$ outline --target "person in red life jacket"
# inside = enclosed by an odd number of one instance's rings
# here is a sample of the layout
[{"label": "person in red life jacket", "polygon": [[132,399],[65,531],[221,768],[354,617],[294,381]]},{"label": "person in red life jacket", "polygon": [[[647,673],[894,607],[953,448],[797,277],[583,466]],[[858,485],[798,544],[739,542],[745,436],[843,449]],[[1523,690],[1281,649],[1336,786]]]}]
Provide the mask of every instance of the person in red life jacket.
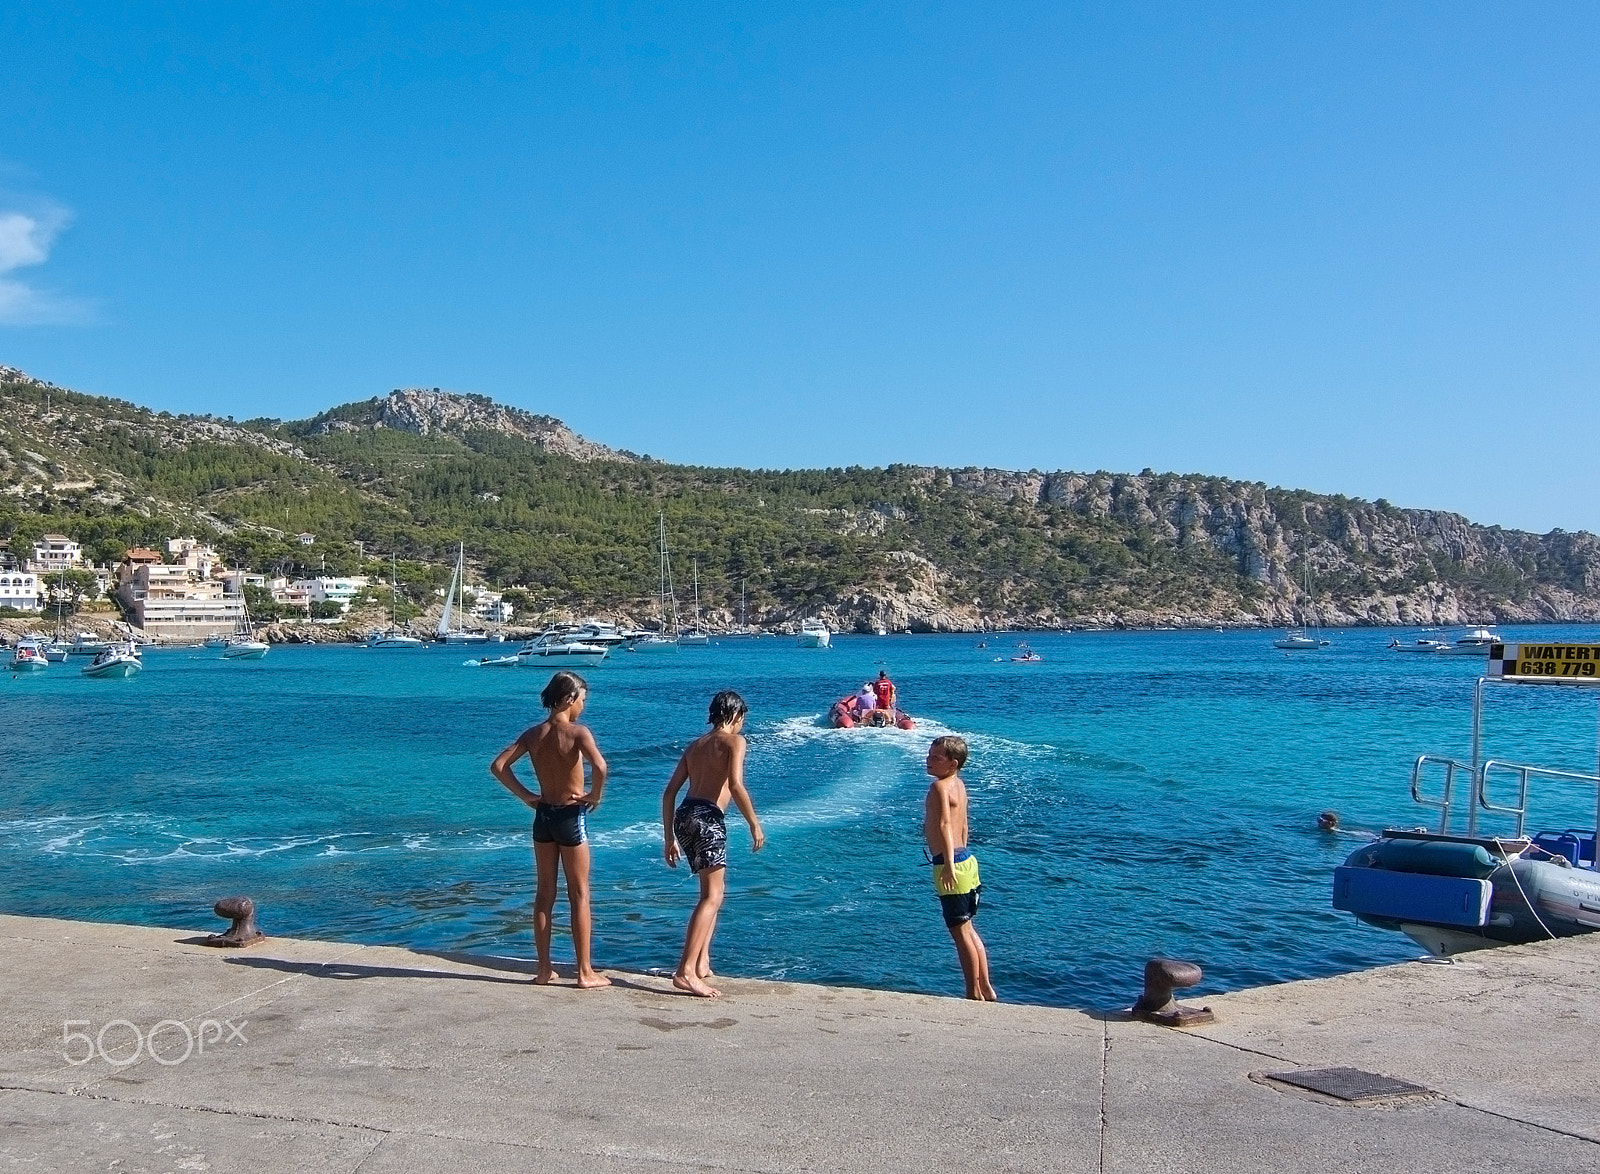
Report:
[{"label": "person in red life jacket", "polygon": [[877,704],[877,709],[884,711],[892,717],[896,706],[896,700],[895,687],[888,677],[885,670],[880,670],[877,680],[873,684],[873,690],[876,696]]}]

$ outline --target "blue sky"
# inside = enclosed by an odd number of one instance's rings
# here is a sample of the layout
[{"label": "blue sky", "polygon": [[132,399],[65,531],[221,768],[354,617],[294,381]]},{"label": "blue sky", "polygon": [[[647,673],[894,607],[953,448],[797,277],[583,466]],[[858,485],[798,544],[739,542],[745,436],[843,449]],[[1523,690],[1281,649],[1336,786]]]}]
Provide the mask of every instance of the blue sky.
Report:
[{"label": "blue sky", "polygon": [[473,391],[562,418],[593,439],[672,460],[765,468],[903,462],[1051,469],[1200,472],[1456,511],[1488,524],[1600,531],[1600,462],[1594,461],[1600,262],[1598,8],[1528,4],[810,5],[39,5],[0,14],[6,54],[0,90],[0,360],[61,384],[175,411],[292,418],[406,385]]}]

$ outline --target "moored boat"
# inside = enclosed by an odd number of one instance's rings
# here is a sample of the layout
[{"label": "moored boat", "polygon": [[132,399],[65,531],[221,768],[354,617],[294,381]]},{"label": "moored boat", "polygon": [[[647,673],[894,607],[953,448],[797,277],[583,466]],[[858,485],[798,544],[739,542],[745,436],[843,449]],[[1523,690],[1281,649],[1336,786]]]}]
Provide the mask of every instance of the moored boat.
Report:
[{"label": "moored boat", "polygon": [[[1439,812],[1437,830],[1390,829],[1355,850],[1334,872],[1332,905],[1366,923],[1404,933],[1440,958],[1499,944],[1525,943],[1600,930],[1600,872],[1596,871],[1596,830],[1565,828],[1526,835],[1532,783],[1594,791],[1596,822],[1600,825],[1600,776],[1483,756],[1484,697],[1490,688],[1567,685],[1589,694],[1600,682],[1600,645],[1495,645],[1489,652],[1489,674],[1479,679],[1474,691],[1470,762],[1424,753],[1413,762],[1410,787],[1413,800]],[[1423,794],[1429,774],[1443,779],[1437,795]],[[1491,819],[1512,825],[1499,835],[1479,825]],[[1464,827],[1452,827],[1458,803],[1466,808]],[[1458,796],[1458,779],[1465,779],[1466,798]]]},{"label": "moored boat", "polygon": [[9,665],[10,671],[17,674],[41,672],[49,667],[41,642],[27,637],[19,639],[13,650]]},{"label": "moored boat", "polygon": [[1472,629],[1452,642],[1436,650],[1445,655],[1463,655],[1488,656],[1493,645],[1503,642],[1503,638],[1490,629],[1480,627]]},{"label": "moored boat", "polygon": [[521,667],[548,669],[579,667],[592,667],[599,664],[607,658],[609,651],[605,646],[562,640],[559,633],[552,629],[524,645],[515,658]]},{"label": "moored boat", "polygon": [[1392,651],[1412,653],[1435,653],[1443,651],[1450,647],[1446,641],[1427,637],[1419,637],[1412,642],[1404,642],[1397,638],[1393,639],[1387,647]]},{"label": "moored boat", "polygon": [[803,648],[829,648],[831,641],[831,632],[825,623],[819,619],[808,619],[803,621],[797,635],[797,644]]},{"label": "moored boat", "polygon": [[137,675],[143,668],[138,652],[132,641],[128,641],[109,645],[89,663],[80,669],[82,675],[97,678],[124,678]]}]

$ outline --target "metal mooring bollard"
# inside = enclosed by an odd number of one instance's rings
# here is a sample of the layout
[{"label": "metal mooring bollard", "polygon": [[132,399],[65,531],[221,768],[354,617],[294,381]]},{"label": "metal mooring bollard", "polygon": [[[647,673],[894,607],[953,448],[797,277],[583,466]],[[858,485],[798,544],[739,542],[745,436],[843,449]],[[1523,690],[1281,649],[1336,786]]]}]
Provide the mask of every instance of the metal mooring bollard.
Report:
[{"label": "metal mooring bollard", "polygon": [[1173,999],[1173,990],[1193,987],[1201,981],[1203,971],[1197,964],[1173,959],[1153,958],[1146,962],[1144,973],[1144,992],[1130,1010],[1133,1017],[1163,1026],[1185,1027],[1214,1022],[1216,1017],[1209,1007],[1183,1007]]},{"label": "metal mooring bollard", "polygon": [[220,947],[242,947],[264,940],[266,936],[258,927],[255,918],[255,905],[251,898],[243,896],[222,898],[214,906],[214,911],[218,917],[231,919],[232,924],[226,932],[206,937],[202,944]]}]

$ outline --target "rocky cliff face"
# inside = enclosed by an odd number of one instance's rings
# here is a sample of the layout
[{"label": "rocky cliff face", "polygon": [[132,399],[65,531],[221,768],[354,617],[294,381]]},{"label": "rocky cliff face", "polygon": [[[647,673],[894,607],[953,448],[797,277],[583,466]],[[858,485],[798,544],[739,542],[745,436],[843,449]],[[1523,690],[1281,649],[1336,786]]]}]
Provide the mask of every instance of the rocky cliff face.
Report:
[{"label": "rocky cliff face", "polygon": [[555,417],[534,414],[500,404],[484,396],[415,388],[394,390],[387,397],[358,406],[367,410],[316,419],[308,430],[314,435],[365,428],[388,428],[425,436],[441,433],[459,438],[473,431],[490,431],[518,437],[547,451],[581,461],[635,461],[639,458],[581,437]]}]

